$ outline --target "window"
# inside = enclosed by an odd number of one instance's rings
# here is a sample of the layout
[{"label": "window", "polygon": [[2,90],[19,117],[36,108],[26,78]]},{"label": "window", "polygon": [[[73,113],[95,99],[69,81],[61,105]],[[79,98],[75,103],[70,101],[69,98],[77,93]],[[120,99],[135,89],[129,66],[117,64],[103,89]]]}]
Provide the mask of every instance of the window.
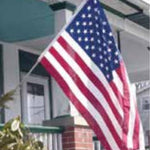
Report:
[{"label": "window", "polygon": [[[28,124],[42,124],[43,120],[48,119],[50,119],[52,115],[51,111],[52,111],[51,97],[50,84],[51,79],[49,75],[45,69],[39,63],[38,66],[33,70],[32,75],[31,75],[25,79],[25,81],[22,86],[21,90],[22,102],[22,117],[24,122]],[[28,52],[27,52],[20,50],[19,51],[19,61],[21,78],[23,78],[25,75],[31,68],[35,63],[38,57],[39,56]]]},{"label": "window", "polygon": [[23,119],[25,123],[30,124],[42,124],[43,120],[48,119],[50,119],[50,112],[49,93],[48,78],[39,76],[29,76],[25,81],[22,87],[22,105]]},{"label": "window", "polygon": [[146,111],[150,110],[150,97],[148,96],[144,97],[142,99],[142,109]]}]

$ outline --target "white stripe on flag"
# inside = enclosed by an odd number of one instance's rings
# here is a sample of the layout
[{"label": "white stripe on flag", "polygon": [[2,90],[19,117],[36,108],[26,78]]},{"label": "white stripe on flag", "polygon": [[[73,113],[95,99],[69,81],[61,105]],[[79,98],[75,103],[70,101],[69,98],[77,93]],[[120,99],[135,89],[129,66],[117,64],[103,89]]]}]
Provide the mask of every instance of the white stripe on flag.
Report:
[{"label": "white stripe on flag", "polygon": [[115,70],[114,72],[113,70],[113,80],[118,90],[121,94],[123,96],[124,95],[123,90],[123,84],[118,75]]},{"label": "white stripe on flag", "polygon": [[144,137],[143,134],[144,136],[142,124],[140,119],[140,127],[139,140],[139,150],[145,150],[145,142]]},{"label": "white stripe on flag", "polygon": [[[136,121],[136,113],[138,113],[137,108],[136,93],[136,89],[135,85],[131,85],[130,81],[128,77],[127,71],[125,68],[125,71],[126,81],[129,87],[130,96],[131,95],[133,96],[130,99],[130,109],[131,109],[129,113],[129,129],[127,137],[128,135],[130,139],[131,137],[129,136],[132,136],[132,144],[131,141],[126,141],[128,142],[127,145],[128,146],[132,148],[133,148],[134,144],[133,146],[134,143],[132,134],[133,136],[134,132],[136,132],[135,130],[135,123],[133,124],[132,125],[130,121],[132,118],[135,122]],[[138,150],[145,150],[145,149],[144,145],[146,145],[142,142],[144,142],[144,135],[142,129],[141,120],[139,120],[139,126],[137,130],[136,128],[137,131],[138,129],[139,134],[140,135],[136,135],[140,137],[138,138],[141,138],[142,141],[137,141],[140,143],[138,144],[142,146],[140,147],[144,147],[144,148]]]},{"label": "white stripe on flag", "polygon": [[72,68],[82,81],[87,88],[89,89],[99,102],[99,103],[103,105],[103,107],[105,110],[114,127],[120,138],[122,137],[122,129],[115,117],[106,100],[102,94],[93,83],[83,71],[77,63],[72,59],[58,42],[55,42],[53,46],[55,49]]},{"label": "white stripe on flag", "polygon": [[84,58],[83,60],[86,64],[96,76],[102,83],[107,90],[108,88],[108,90],[110,94],[111,99],[114,105],[118,111],[119,113],[122,117],[123,119],[123,111],[119,103],[119,102],[114,93],[108,82],[101,71],[100,70],[90,59],[87,55],[81,48],[72,38],[65,30],[64,32],[62,32],[61,36],[69,43],[71,43],[71,45],[78,55],[82,58]]},{"label": "white stripe on flag", "polygon": [[86,109],[91,115],[95,121],[96,121],[107,140],[107,141],[112,148],[112,149],[119,150],[120,150],[120,149],[116,143],[113,137],[106,124],[101,116],[89,101],[81,92],[76,85],[70,76],[64,69],[58,61],[48,52],[46,53],[45,54],[45,58],[51,63],[67,84],[71,90],[74,94]]},{"label": "white stripe on flag", "polygon": [[130,107],[129,118],[129,129],[127,137],[127,144],[129,148],[133,148],[133,141],[134,129],[135,125],[136,113],[135,101],[135,97],[136,97],[134,93],[135,93],[135,89],[134,85],[132,85],[129,87],[130,93],[130,101],[129,99],[130,103]]}]

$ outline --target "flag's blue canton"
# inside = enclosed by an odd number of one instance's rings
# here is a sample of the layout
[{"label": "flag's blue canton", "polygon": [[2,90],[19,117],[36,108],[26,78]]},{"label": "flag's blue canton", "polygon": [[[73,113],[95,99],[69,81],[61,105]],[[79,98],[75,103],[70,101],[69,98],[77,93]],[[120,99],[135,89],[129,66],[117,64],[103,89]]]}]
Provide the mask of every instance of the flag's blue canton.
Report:
[{"label": "flag's blue canton", "polygon": [[115,69],[119,67],[120,56],[119,51],[116,46],[115,43],[111,30],[106,17],[102,8],[98,0],[88,0],[88,1],[81,11],[78,14],[72,22],[66,29],[73,38],[84,50],[100,69],[103,73],[109,82],[113,79],[112,72]]}]

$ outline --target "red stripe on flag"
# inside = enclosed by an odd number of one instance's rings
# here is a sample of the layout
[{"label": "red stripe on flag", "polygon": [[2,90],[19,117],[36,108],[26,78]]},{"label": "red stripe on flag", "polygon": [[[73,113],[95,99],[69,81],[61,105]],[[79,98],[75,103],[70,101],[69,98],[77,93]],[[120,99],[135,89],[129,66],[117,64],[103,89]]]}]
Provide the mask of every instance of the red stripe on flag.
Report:
[{"label": "red stripe on flag", "polygon": [[118,135],[114,127],[105,110],[102,105],[91,92],[84,84],[76,73],[72,68],[72,67],[68,65],[68,64],[55,49],[55,48],[52,47],[50,50],[50,52],[66,71],[74,81],[80,90],[91,103],[99,113],[102,117],[104,121],[107,125],[114,139],[118,145],[119,148],[120,146],[120,144],[122,141]]},{"label": "red stripe on flag", "polygon": [[136,113],[135,124],[134,128],[133,141],[133,145],[135,149],[138,149],[139,147],[139,139],[140,125],[140,118],[137,110],[136,108]]},{"label": "red stripe on flag", "polygon": [[121,115],[118,113],[118,109],[117,111],[116,108],[113,103],[110,97],[109,93],[106,89],[102,83],[93,73],[90,69],[84,62],[80,57],[73,49],[63,38],[64,37],[59,37],[58,41],[67,53],[74,59],[75,59],[76,63],[78,63],[79,67],[80,65],[82,69],[88,77],[101,92],[107,101],[111,109],[116,117],[116,120],[117,118],[119,124],[121,125],[122,119]]},{"label": "red stripe on flag", "polygon": [[97,136],[99,140],[101,140],[102,145],[106,147],[105,148],[109,150],[112,149],[113,149],[108,143],[104,135],[99,126],[95,120],[88,111],[79,101],[75,95],[73,93],[67,84],[56,69],[55,69],[45,57],[44,56],[41,60],[41,63],[46,69],[56,80],[57,81],[64,92],[75,106],[86,120],[91,127],[94,131],[96,133],[98,133]]},{"label": "red stripe on flag", "polygon": [[123,102],[123,98],[120,92],[117,87],[113,81],[112,81],[109,83],[114,93],[118,99],[119,102],[121,107],[122,107],[122,108],[123,110],[123,106],[122,106]]},{"label": "red stripe on flag", "polygon": [[[119,76],[123,83],[124,87],[124,99],[123,103],[124,101],[123,107],[124,105],[123,109],[124,107],[124,121],[125,119],[123,127],[124,135],[124,139],[126,146],[127,144],[127,136],[129,129],[129,121],[130,105],[130,101],[135,99],[130,99],[130,94],[129,87],[126,75],[125,67],[123,62],[120,63],[120,67],[121,68],[117,69],[117,72]],[[132,118],[135,119],[134,129],[133,142],[133,149],[137,149],[139,145],[139,132],[140,128],[139,115],[136,108],[135,107],[136,114],[136,118]]]}]

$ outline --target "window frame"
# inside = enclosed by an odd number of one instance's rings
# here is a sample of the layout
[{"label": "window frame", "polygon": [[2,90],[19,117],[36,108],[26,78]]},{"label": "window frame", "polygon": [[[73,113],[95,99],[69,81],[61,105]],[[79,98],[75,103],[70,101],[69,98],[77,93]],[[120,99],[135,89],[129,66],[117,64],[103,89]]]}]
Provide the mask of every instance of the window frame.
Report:
[{"label": "window frame", "polygon": [[[146,96],[142,96],[141,100],[142,100],[141,110],[145,112],[150,112],[150,96],[148,95],[144,95]],[[145,101],[148,101],[149,107],[149,109],[144,109]]]},{"label": "window frame", "polygon": [[[45,119],[42,121],[51,119],[51,112],[50,101],[49,86],[49,78],[44,76],[35,75],[31,75],[26,78],[25,78],[21,88],[21,94],[22,98],[21,102],[22,108],[22,119],[25,124],[31,124],[28,122],[28,118],[27,103],[27,83],[30,83],[42,85],[44,86],[44,96],[45,98],[44,105],[45,113],[44,111]],[[25,75],[25,73],[21,73],[21,78],[23,79]],[[42,123],[41,124],[42,126]]]}]

